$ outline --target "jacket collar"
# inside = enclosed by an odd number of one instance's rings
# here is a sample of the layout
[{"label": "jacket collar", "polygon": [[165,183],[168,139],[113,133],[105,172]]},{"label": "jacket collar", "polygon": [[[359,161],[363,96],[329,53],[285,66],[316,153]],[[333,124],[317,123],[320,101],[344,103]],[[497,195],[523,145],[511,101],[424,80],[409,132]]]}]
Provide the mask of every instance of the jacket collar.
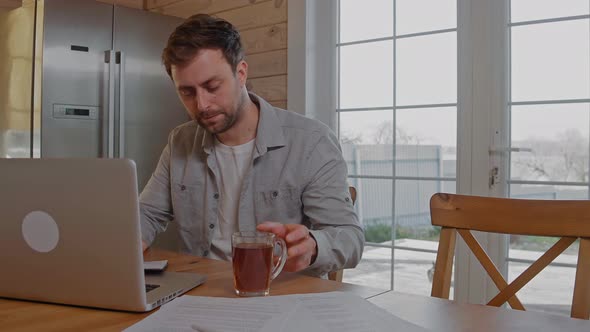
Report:
[{"label": "jacket collar", "polygon": [[[259,117],[255,141],[256,151],[254,158],[261,156],[270,150],[282,147],[286,145],[281,123],[277,114],[278,111],[271,105],[263,99],[253,93],[249,92],[250,99],[256,104],[259,109]],[[207,132],[203,135],[202,146],[204,151],[208,154],[212,153],[214,144],[214,135]]]}]

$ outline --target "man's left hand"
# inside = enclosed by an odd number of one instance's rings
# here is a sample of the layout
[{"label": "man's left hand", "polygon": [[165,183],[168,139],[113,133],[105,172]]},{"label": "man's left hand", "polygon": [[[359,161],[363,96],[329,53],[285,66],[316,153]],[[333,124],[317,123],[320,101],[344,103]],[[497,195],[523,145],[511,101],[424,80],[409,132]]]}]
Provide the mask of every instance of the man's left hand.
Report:
[{"label": "man's left hand", "polygon": [[257,226],[258,231],[274,233],[276,236],[285,240],[287,247],[287,252],[288,256],[284,268],[285,271],[292,272],[300,271],[306,268],[312,263],[312,259],[317,255],[317,244],[314,238],[310,235],[309,230],[306,226],[299,224],[283,224],[276,222],[267,221]]}]

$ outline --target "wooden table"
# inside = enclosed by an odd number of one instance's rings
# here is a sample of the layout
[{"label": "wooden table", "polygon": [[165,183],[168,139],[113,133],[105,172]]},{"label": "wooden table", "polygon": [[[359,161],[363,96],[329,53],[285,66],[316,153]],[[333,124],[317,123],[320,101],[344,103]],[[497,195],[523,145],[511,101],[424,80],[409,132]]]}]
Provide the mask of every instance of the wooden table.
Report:
[{"label": "wooden table", "polygon": [[[271,284],[271,295],[278,295],[337,291],[348,291],[356,294],[400,317],[420,326],[437,331],[559,331],[590,331],[590,322],[534,312],[520,312],[514,310],[467,304],[459,304],[446,300],[374,289],[367,287],[331,281],[289,273],[283,273]],[[132,313],[22,301],[0,299],[0,331],[119,331],[145,318],[149,313]],[[231,264],[226,262],[149,249],[145,256],[146,260],[169,259],[169,271],[190,271],[208,275],[208,281],[187,293],[191,295],[229,297],[234,297]]]},{"label": "wooden table", "polygon": [[590,332],[590,321],[531,311],[523,311],[472,304],[461,304],[448,300],[389,291],[367,299],[369,301],[395,315],[410,322],[433,331],[448,332],[474,331],[483,332],[491,331],[495,332],[502,331],[510,332],[514,331],[555,332],[578,331]]},{"label": "wooden table", "polygon": [[[32,302],[11,300],[0,298],[0,331],[121,331],[146,317],[151,313],[133,313]],[[190,271],[207,275],[207,282],[186,293],[190,295],[224,297],[237,297],[234,292],[233,287],[232,267],[230,263],[176,253],[149,249],[144,255],[145,261],[168,259],[168,271]],[[349,291],[366,298],[383,293],[384,291],[361,286],[337,282],[291,273],[282,273],[271,285],[271,295],[280,295],[300,293],[312,293],[332,291]]]}]

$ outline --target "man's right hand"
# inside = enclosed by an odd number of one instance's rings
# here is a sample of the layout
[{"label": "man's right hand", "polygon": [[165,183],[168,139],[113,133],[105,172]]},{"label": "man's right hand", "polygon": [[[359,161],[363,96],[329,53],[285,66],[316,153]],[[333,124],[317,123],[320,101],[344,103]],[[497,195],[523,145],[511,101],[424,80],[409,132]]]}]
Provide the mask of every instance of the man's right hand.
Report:
[{"label": "man's right hand", "polygon": [[317,244],[315,239],[310,234],[309,230],[305,225],[299,224],[283,224],[276,222],[271,222],[267,221],[257,226],[258,231],[274,233],[277,237],[283,238],[286,241],[288,257],[283,270],[290,272],[298,272],[310,266],[317,255]]},{"label": "man's right hand", "polygon": [[142,250],[145,251],[148,247],[148,246],[142,239]]}]

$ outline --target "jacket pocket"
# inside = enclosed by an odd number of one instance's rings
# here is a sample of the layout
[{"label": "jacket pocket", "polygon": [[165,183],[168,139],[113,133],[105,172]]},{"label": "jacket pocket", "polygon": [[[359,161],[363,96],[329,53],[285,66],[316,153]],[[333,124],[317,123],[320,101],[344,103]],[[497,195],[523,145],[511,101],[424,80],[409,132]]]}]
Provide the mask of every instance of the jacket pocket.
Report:
[{"label": "jacket pocket", "polygon": [[175,219],[181,229],[186,229],[194,228],[196,224],[199,224],[198,220],[199,218],[199,211],[204,211],[206,202],[205,201],[203,193],[203,188],[201,184],[190,184],[190,185],[179,183],[173,183],[171,189],[172,203]]},{"label": "jacket pocket", "polygon": [[302,212],[301,193],[298,188],[286,187],[285,188],[271,189],[256,192],[256,213],[258,221],[275,221],[283,223],[300,223],[302,219]]}]

